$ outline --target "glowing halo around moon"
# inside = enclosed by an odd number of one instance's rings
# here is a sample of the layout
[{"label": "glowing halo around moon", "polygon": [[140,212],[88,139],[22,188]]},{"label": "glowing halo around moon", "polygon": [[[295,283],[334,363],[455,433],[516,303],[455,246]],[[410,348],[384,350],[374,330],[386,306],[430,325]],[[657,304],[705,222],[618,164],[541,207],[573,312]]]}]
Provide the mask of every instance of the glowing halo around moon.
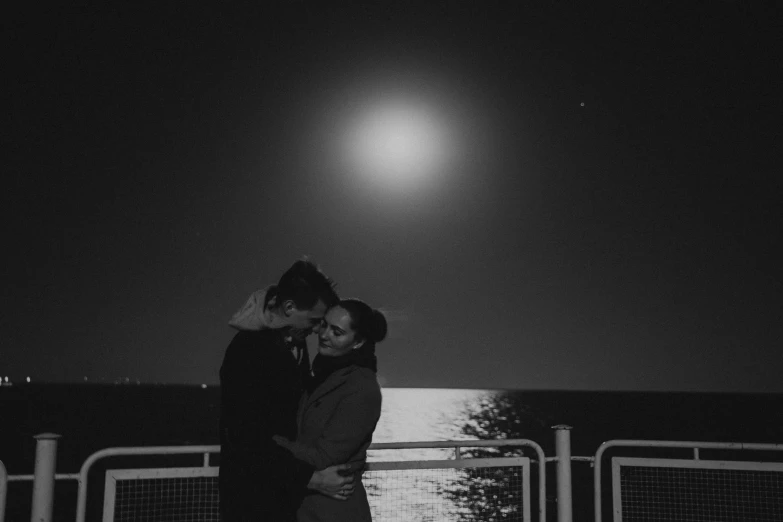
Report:
[{"label": "glowing halo around moon", "polygon": [[486,157],[484,147],[494,130],[486,116],[484,91],[471,73],[456,66],[443,70],[439,65],[410,60],[378,60],[374,56],[371,63],[359,63],[343,68],[333,63],[322,63],[322,72],[312,74],[300,97],[309,101],[297,147],[302,153],[293,158],[294,169],[311,173],[318,182],[316,190],[324,190],[323,194],[350,194],[356,205],[375,205],[373,210],[431,209],[446,202],[476,178],[478,165]]},{"label": "glowing halo around moon", "polygon": [[353,172],[387,188],[412,189],[424,186],[445,172],[453,156],[454,144],[445,118],[434,109],[421,102],[402,99],[390,99],[368,104],[349,121],[341,141],[340,147],[344,164]]}]

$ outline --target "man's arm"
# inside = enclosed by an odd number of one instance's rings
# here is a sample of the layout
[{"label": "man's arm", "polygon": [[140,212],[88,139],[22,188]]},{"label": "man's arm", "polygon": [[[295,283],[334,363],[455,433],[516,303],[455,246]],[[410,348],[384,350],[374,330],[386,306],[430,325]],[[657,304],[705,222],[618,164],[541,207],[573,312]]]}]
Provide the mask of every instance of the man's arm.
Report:
[{"label": "man's arm", "polygon": [[315,470],[313,466],[295,457],[288,451],[277,445],[273,451],[276,464],[274,468],[280,470],[276,475],[276,479],[282,483],[287,484],[286,489],[293,491],[302,491],[306,489],[310,489],[339,500],[345,500],[352,494],[354,487],[354,478],[351,466],[349,463],[332,466],[322,470]]},{"label": "man's arm", "polygon": [[274,436],[273,440],[281,446],[289,450],[296,458],[312,463],[316,469],[323,469],[339,463],[344,463],[350,459],[374,431],[380,414],[381,406],[381,397],[380,392],[373,390],[360,390],[344,397],[336,407],[328,422],[322,429],[318,438],[310,444],[304,444],[298,441],[290,441],[282,437]]}]

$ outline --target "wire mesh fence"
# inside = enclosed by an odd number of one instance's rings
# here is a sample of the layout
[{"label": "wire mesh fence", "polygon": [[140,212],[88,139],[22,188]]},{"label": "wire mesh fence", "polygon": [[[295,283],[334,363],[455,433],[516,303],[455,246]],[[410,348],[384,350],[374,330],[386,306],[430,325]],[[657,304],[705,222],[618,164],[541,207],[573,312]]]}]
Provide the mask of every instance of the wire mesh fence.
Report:
[{"label": "wire mesh fence", "polygon": [[529,460],[525,458],[512,459],[473,459],[446,461],[420,461],[413,469],[379,469],[366,472],[363,481],[367,490],[374,521],[379,522],[409,521],[413,522],[480,521],[508,521],[521,522],[530,520]]},{"label": "wire mesh fence", "polygon": [[[530,486],[529,459],[521,457],[498,459],[467,459],[373,463],[374,468],[365,472],[363,479],[374,522],[396,522],[495,521],[526,522],[530,520]],[[142,522],[215,522],[219,522],[218,468],[207,467],[107,470],[104,497],[104,521],[119,522],[131,521]]]},{"label": "wire mesh fence", "polygon": [[614,502],[615,520],[655,522],[779,522],[783,520],[783,464],[752,462],[615,458],[613,462]]},{"label": "wire mesh fence", "polygon": [[165,522],[169,521],[186,522],[220,522],[219,509],[218,476],[217,468],[188,468],[115,470],[107,471],[104,499],[104,522]]}]

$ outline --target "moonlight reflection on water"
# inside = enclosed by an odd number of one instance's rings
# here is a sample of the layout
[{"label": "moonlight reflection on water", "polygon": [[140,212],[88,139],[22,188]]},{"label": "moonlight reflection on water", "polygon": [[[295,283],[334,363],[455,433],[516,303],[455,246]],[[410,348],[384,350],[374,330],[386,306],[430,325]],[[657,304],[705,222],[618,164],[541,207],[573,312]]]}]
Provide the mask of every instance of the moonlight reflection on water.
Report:
[{"label": "moonlight reflection on water", "polygon": [[[366,472],[363,479],[373,514],[373,520],[383,522],[404,519],[413,522],[443,522],[461,520],[476,520],[474,511],[470,507],[476,498],[475,480],[460,469],[412,469],[408,470]],[[469,420],[470,413],[480,407],[482,402],[499,392],[485,390],[400,388],[383,389],[383,407],[381,417],[372,442],[402,442],[464,440],[475,438],[462,433],[462,429]],[[368,452],[368,461],[450,460],[454,459],[454,449],[405,449],[401,450],[372,450]],[[515,473],[506,467],[506,473]],[[494,494],[504,493],[493,489]],[[513,517],[507,520],[518,520]]]},{"label": "moonlight reflection on water", "polygon": [[[463,440],[471,438],[461,433],[461,427],[467,422],[469,409],[476,406],[483,398],[496,392],[485,390],[410,388],[385,388],[383,392],[383,403],[381,417],[373,437],[373,442],[393,442]],[[413,450],[373,450],[369,452],[368,460],[415,460],[452,458],[454,450],[422,449]]]}]

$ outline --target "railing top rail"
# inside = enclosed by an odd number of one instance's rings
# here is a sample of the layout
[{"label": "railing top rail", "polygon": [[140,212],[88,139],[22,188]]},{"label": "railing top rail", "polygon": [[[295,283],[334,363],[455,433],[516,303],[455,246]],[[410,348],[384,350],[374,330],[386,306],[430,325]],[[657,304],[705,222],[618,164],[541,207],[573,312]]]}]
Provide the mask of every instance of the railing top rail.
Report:
[{"label": "railing top rail", "polygon": [[491,447],[514,446],[527,446],[539,449],[539,445],[533,441],[528,439],[512,439],[490,440],[482,440],[476,439],[474,440],[440,441],[397,442],[377,443],[372,443],[369,448],[371,450],[394,449],[413,449],[471,447]]},{"label": "railing top rail", "polygon": [[644,440],[618,439],[604,442],[599,447],[596,453],[596,460],[609,448],[614,447],[658,447],[681,448],[718,449],[741,450],[778,451],[783,451],[783,444],[763,443],[725,442],[693,441]]},{"label": "railing top rail", "polygon": [[183,454],[220,453],[220,445],[195,445],[193,446],[150,446],[128,447],[113,447],[100,450],[94,453],[86,460],[82,466],[83,470],[97,460],[111,456],[132,455],[160,455]]},{"label": "railing top rail", "polygon": [[[399,442],[372,443],[369,449],[379,450],[384,449],[420,449],[470,447],[530,446],[536,449],[540,446],[535,442],[529,439],[475,440],[465,440],[425,441]],[[117,447],[105,448],[96,452],[89,456],[82,466],[82,470],[90,466],[96,461],[100,459],[113,456],[134,455],[157,455],[215,453],[220,453],[220,445],[197,445],[195,446],[155,446]]]}]

